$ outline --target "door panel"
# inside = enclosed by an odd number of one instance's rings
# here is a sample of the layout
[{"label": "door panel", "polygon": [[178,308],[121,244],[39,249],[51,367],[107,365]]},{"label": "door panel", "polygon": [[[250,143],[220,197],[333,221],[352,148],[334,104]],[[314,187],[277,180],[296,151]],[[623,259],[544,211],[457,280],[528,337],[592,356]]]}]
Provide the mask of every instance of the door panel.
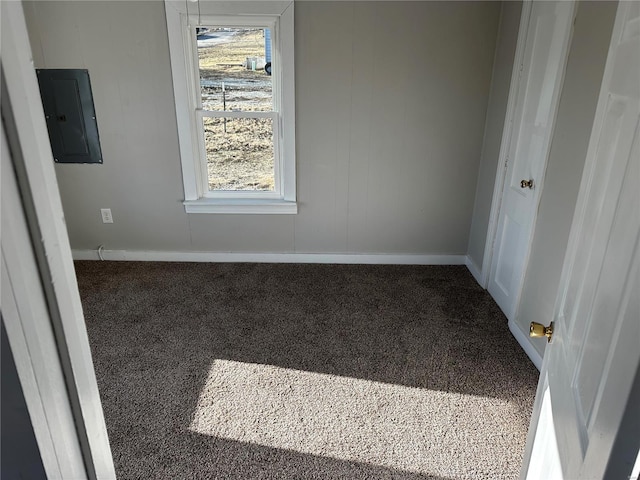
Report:
[{"label": "door panel", "polygon": [[[522,226],[511,219],[507,217],[504,222],[500,239],[501,243],[505,247],[500,250],[499,255],[509,258],[519,258],[519,253],[517,246],[521,244],[522,230]],[[496,285],[505,295],[509,295],[511,280],[512,280],[515,266],[513,261],[508,261],[504,258],[499,258],[497,264],[497,271],[495,275],[495,279]]]},{"label": "door panel", "polygon": [[609,319],[613,325],[618,326],[622,320],[619,316],[620,308],[625,314],[629,297],[629,289],[634,279],[625,280],[627,291],[619,289],[618,277],[622,274],[634,275],[633,269],[629,270],[629,259],[632,252],[628,240],[638,236],[637,202],[639,198],[633,194],[637,191],[638,162],[629,162],[624,174],[625,179],[620,197],[615,199],[618,206],[615,213],[613,225],[604,256],[604,263],[599,274],[598,286],[596,290],[591,311],[588,318],[588,326],[581,345],[574,383],[577,398],[588,424],[603,375],[607,360],[617,328],[600,328],[599,322],[603,319]]},{"label": "door panel", "polygon": [[[498,217],[495,249],[492,262],[488,290],[509,319],[513,318],[518,301],[529,249],[533,225],[543,179],[557,105],[563,77],[575,8],[574,2],[532,2],[528,24],[520,27],[527,29],[522,66],[515,66],[521,70],[507,157],[507,169],[502,195],[502,203]],[[533,181],[532,188],[522,187],[521,180]]]},{"label": "door panel", "polygon": [[[577,340],[581,345],[583,332],[587,325],[584,321],[576,323],[576,318],[583,318],[584,312],[577,309],[571,315],[567,315],[567,310],[574,305],[580,305],[581,297],[592,298],[596,287],[596,278],[590,277],[585,274],[588,268],[588,262],[591,255],[604,248],[601,241],[599,245],[595,236],[586,239],[578,246],[571,266],[572,276],[582,279],[568,286],[563,313],[569,321],[570,338]],[[612,99],[606,107],[606,120],[598,143],[596,155],[605,158],[613,157],[620,146],[620,139],[621,127],[624,122],[625,106],[624,102]],[[594,214],[585,219],[585,229],[594,229],[597,224],[600,214],[605,207],[606,193],[606,186],[613,181],[621,182],[620,172],[617,179],[610,177],[615,174],[612,170],[614,164],[610,162],[603,163],[595,166],[594,177],[601,180],[592,186],[592,191],[585,208]],[[583,308],[588,308],[586,302]]]}]

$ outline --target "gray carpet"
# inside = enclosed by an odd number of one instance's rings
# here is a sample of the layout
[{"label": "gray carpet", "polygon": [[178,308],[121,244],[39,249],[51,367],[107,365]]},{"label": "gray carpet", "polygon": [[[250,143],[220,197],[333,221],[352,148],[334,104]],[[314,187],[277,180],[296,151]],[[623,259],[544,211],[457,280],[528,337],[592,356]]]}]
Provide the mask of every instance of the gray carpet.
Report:
[{"label": "gray carpet", "polygon": [[76,268],[103,406],[119,479],[504,479],[518,476],[538,374],[508,331],[507,322],[489,295],[477,285],[465,267],[77,262]]}]

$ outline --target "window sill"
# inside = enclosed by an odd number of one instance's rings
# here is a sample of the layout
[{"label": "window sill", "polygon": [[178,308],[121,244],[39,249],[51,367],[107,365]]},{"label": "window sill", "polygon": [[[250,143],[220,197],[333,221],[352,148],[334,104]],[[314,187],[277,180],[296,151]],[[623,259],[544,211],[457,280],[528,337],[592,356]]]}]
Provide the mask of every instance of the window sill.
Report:
[{"label": "window sill", "polygon": [[297,214],[297,203],[294,201],[288,201],[277,199],[222,199],[200,198],[202,199],[184,201],[185,211],[189,213],[230,214]]}]

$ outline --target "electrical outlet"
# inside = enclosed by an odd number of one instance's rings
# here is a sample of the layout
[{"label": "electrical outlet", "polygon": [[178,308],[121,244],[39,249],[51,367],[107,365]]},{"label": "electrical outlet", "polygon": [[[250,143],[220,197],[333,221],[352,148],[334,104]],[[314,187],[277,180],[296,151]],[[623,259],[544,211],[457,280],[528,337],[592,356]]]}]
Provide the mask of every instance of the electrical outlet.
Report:
[{"label": "electrical outlet", "polygon": [[101,211],[102,219],[103,223],[113,223],[113,219],[111,209],[107,208],[103,209],[101,209]]}]

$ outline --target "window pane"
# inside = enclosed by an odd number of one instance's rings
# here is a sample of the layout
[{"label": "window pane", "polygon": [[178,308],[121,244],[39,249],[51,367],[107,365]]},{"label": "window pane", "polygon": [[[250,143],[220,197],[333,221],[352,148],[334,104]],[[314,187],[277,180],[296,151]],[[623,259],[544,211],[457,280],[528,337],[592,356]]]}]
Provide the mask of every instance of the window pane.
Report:
[{"label": "window pane", "polygon": [[256,190],[263,191],[274,191],[275,179],[274,169],[273,122],[271,118],[205,118],[203,119],[204,127],[209,189],[217,191],[223,190],[240,191]]},{"label": "window pane", "polygon": [[197,40],[200,80],[203,109],[215,111],[269,111],[273,110],[272,95],[272,78],[270,74],[271,51],[270,30],[261,28],[198,27],[197,32]]}]

